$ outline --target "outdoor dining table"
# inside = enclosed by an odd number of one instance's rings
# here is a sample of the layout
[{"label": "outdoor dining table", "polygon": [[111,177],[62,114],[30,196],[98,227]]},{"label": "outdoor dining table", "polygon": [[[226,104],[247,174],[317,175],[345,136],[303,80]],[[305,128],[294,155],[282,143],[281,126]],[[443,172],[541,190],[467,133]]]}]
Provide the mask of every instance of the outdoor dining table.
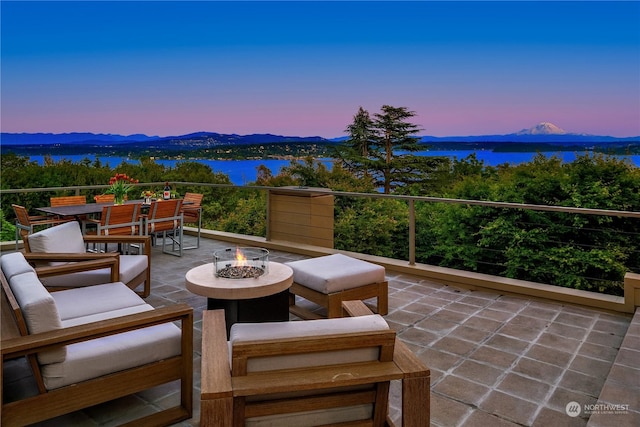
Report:
[{"label": "outdoor dining table", "polygon": [[[39,207],[34,209],[44,213],[64,217],[74,217],[77,219],[82,216],[87,215],[93,215],[102,213],[104,207],[114,204],[112,203],[88,203],[86,204],[77,205],[53,206]],[[132,203],[143,204],[143,206],[150,206],[144,204],[144,200],[140,199],[141,200],[132,200],[124,202],[127,204]]]},{"label": "outdoor dining table", "polygon": [[[103,208],[114,203],[110,202],[108,203],[90,203],[77,205],[53,206],[40,207],[35,209],[46,214],[53,215],[65,218],[73,218],[82,224],[83,234],[86,232],[85,224],[83,218],[87,216],[94,216],[98,217],[103,212]],[[123,202],[126,204],[141,204],[142,212],[140,216],[143,220],[146,218],[146,213],[152,204],[145,203],[145,199],[135,199]],[[193,204],[193,202],[183,202],[183,205]]]},{"label": "outdoor dining table", "polygon": [[[78,218],[85,215],[98,214],[102,213],[103,207],[113,204],[112,202],[108,203],[90,203],[78,205],[52,206],[39,207],[34,209],[47,214],[65,217],[73,217]],[[149,208],[150,204],[145,203],[144,199],[136,199],[134,200],[125,201],[125,204],[133,204],[131,203],[141,204],[143,208]],[[194,202],[183,201],[183,205],[188,205]]]}]

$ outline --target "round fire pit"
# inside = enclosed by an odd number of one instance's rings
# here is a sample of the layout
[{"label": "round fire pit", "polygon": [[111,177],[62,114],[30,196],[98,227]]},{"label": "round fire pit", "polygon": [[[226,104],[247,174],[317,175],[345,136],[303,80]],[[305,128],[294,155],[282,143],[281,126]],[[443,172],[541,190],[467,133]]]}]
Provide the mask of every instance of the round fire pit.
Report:
[{"label": "round fire pit", "polygon": [[268,250],[261,248],[240,247],[238,248],[227,248],[223,250],[215,251],[213,255],[215,276],[220,278],[237,279],[258,278],[268,272]]}]

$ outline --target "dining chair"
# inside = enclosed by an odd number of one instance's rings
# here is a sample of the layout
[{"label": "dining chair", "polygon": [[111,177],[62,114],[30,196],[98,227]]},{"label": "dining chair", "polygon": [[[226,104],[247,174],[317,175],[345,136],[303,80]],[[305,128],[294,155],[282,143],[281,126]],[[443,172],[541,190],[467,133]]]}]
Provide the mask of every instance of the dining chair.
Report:
[{"label": "dining chair", "polygon": [[[169,200],[158,200],[151,203],[148,214],[143,217],[143,228],[144,234],[152,236],[155,239],[162,236],[162,252],[178,256],[182,256],[183,246],[183,228],[182,199],[171,199]],[[172,250],[166,250],[166,241],[168,237],[172,242]]]},{"label": "dining chair", "polygon": [[[119,205],[108,205],[104,206],[99,220],[92,220],[88,222],[96,225],[96,231],[87,234],[93,234],[106,236],[111,235],[119,236],[128,235],[139,235],[141,230],[140,204],[135,203]],[[129,253],[129,248],[123,248],[119,245],[118,252]],[[105,246],[105,252],[109,249]]]},{"label": "dining chair", "polygon": [[86,196],[58,196],[56,197],[50,197],[50,206],[54,207],[58,206],[79,205],[86,204]]},{"label": "dining chair", "polygon": [[94,201],[97,203],[113,203],[116,197],[112,194],[101,194],[99,195],[94,196]]},{"label": "dining chair", "polygon": [[57,218],[41,215],[30,215],[25,207],[17,204],[11,204],[16,217],[16,251],[19,247],[18,240],[24,240],[25,236],[34,232],[36,227],[47,227],[66,222],[72,221],[74,219],[64,218]]},{"label": "dining chair", "polygon": [[139,204],[134,203],[119,205],[110,205],[104,206],[101,215],[97,228],[97,235],[136,235],[140,234],[140,215]]},{"label": "dining chair", "polygon": [[189,224],[197,224],[197,237],[195,246],[184,247],[184,249],[196,249],[200,247],[200,241],[202,221],[201,215],[202,213],[202,207],[201,205],[204,194],[187,192],[183,198],[182,210],[184,223]]},{"label": "dining chair", "polygon": [[[50,197],[50,206],[53,207],[65,206],[80,205],[86,205],[86,197],[81,195],[75,196],[62,196]],[[86,230],[87,220],[89,217],[86,215],[78,215],[73,218],[80,222],[83,232]]]}]

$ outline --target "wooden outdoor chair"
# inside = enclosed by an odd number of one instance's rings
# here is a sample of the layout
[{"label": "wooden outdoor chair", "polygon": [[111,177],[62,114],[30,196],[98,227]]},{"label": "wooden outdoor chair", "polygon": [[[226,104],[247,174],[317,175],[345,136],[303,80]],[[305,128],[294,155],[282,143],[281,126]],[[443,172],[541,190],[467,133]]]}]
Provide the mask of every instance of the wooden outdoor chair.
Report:
[{"label": "wooden outdoor chair", "polygon": [[72,219],[56,218],[42,215],[30,215],[25,207],[17,204],[11,204],[16,217],[16,251],[19,247],[19,239],[25,240],[26,236],[34,232],[36,228],[48,227],[70,221],[74,220]]},{"label": "wooden outdoor chair", "polygon": [[94,201],[97,203],[113,203],[115,199],[115,198],[114,194],[102,194],[94,196]]},{"label": "wooden outdoor chair", "polygon": [[183,249],[196,249],[200,247],[200,242],[202,222],[202,208],[201,204],[203,199],[203,194],[187,192],[183,197],[182,211],[184,223],[189,224],[197,224],[197,238],[195,246],[186,247]]},{"label": "wooden outdoor chair", "polygon": [[[87,253],[87,245],[139,245],[138,254],[118,254],[120,280],[133,290],[143,286],[137,293],[144,298],[150,295],[151,283],[151,241],[149,236],[133,235],[83,235],[77,222],[73,221],[40,231],[25,237],[25,257],[38,268],[63,263],[67,263],[83,259],[97,258],[100,254]],[[92,285],[107,282],[108,270],[97,270],[89,272],[80,272],[64,275],[57,275],[53,277],[43,277],[43,283],[50,289],[59,290]]]},{"label": "wooden outdoor chair", "polygon": [[5,427],[29,425],[142,391],[180,380],[180,397],[175,405],[163,407],[159,412],[143,415],[139,419],[131,421],[131,425],[167,426],[192,417],[193,371],[193,309],[184,303],[155,309],[147,304],[122,283],[117,282],[117,254],[102,254],[99,259],[49,267],[50,273],[55,269],[58,275],[83,269],[109,268],[113,283],[48,293],[20,252],[2,255],[0,280],[2,287],[1,359],[3,372],[10,373],[13,366],[8,361],[26,357],[38,390],[27,396],[3,396],[9,375],[0,375],[1,426]]},{"label": "wooden outdoor chair", "polygon": [[77,205],[86,204],[86,196],[59,196],[57,197],[50,197],[50,206],[54,207],[58,206],[62,206]]},{"label": "wooden outdoor chair", "polygon": [[[79,195],[77,196],[64,196],[50,197],[50,206],[53,207],[65,206],[80,205],[86,205],[86,197]],[[85,231],[89,216],[85,215],[78,215],[73,218],[80,222],[82,227],[83,233]]]},{"label": "wooden outdoor chair", "polygon": [[[182,232],[183,226],[182,203],[182,199],[171,199],[169,200],[161,200],[153,201],[149,209],[149,213],[143,219],[143,234],[152,236],[154,240],[162,237],[162,249],[163,253],[179,256],[182,256],[183,247]],[[172,245],[171,250],[166,249],[166,240],[171,239]]]},{"label": "wooden outdoor chair", "polygon": [[[88,220],[87,223],[96,226],[96,229],[82,234],[105,236],[133,236],[140,235],[141,227],[140,205],[136,203],[119,205],[107,205],[103,207],[100,219]],[[116,249],[119,253],[129,253],[129,246],[124,246],[120,243]],[[103,251],[107,252],[109,249],[106,244]]]},{"label": "wooden outdoor chair", "polygon": [[227,343],[224,314],[221,310],[203,312],[201,408],[201,426],[230,427],[257,425],[275,425],[390,426],[395,425],[388,415],[388,397],[391,380],[402,380],[402,427],[428,427],[430,422],[430,373],[428,368],[399,340],[380,315],[375,315],[360,301],[346,301],[343,306],[350,317],[304,321],[233,324],[229,343]]}]

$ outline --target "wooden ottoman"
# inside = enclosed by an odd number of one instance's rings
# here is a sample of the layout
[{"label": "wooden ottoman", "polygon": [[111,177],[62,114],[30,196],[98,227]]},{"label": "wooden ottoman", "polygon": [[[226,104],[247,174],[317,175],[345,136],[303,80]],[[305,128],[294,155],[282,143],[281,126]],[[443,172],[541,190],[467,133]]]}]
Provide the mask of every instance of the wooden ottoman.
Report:
[{"label": "wooden ottoman", "polygon": [[377,298],[377,313],[385,316],[388,312],[388,283],[385,278],[385,268],[381,266],[340,254],[332,255],[285,263],[293,269],[293,283],[289,290],[289,312],[303,319],[314,319],[322,316],[296,304],[296,295],[327,309],[327,318],[342,317],[342,301],[357,300],[365,300],[371,298]]}]

